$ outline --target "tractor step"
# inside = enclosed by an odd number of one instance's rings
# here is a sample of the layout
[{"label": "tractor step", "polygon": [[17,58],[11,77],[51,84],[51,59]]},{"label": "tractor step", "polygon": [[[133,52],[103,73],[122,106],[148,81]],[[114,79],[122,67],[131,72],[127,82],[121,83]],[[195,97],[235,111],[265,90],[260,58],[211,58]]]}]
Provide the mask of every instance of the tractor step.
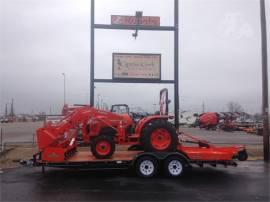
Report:
[{"label": "tractor step", "polygon": [[133,134],[129,136],[128,137],[128,142],[138,142],[140,137],[140,135],[138,134]]}]

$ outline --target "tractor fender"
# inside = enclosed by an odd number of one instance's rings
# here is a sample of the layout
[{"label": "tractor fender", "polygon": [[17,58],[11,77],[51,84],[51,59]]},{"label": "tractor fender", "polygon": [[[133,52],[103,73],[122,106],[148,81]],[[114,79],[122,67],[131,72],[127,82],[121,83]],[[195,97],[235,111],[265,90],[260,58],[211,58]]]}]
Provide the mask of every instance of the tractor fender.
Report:
[{"label": "tractor fender", "polygon": [[135,133],[137,134],[141,134],[142,131],[145,126],[150,122],[154,120],[163,119],[167,119],[171,117],[172,116],[161,115],[163,116],[159,115],[155,115],[153,116],[149,116],[142,119],[138,122],[135,129]]}]

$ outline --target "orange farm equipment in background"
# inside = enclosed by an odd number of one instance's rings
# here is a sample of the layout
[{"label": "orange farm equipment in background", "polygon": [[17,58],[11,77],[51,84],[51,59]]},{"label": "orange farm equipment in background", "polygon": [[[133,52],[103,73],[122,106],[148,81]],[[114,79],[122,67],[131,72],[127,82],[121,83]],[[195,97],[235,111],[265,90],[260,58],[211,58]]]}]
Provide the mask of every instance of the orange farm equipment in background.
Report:
[{"label": "orange farm equipment in background", "polygon": [[214,130],[216,129],[219,122],[219,118],[217,113],[211,112],[207,112],[209,113],[204,113],[199,116],[199,124],[200,128],[212,129]]}]

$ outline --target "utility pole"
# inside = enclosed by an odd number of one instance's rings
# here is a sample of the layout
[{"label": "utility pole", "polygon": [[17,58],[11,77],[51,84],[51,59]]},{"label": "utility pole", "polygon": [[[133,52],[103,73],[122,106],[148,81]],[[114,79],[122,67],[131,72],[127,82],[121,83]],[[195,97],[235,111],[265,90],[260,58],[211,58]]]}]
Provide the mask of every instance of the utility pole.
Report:
[{"label": "utility pole", "polygon": [[8,114],[8,104],[6,102],[5,109],[5,118],[7,118]]},{"label": "utility pole", "polygon": [[64,80],[64,84],[63,82],[64,86],[64,106],[66,103],[66,80],[65,73],[62,73]]},{"label": "utility pole", "polygon": [[202,107],[202,113],[206,112],[205,111],[205,104],[203,100]]},{"label": "utility pole", "polygon": [[156,106],[159,104],[154,103],[153,105],[154,113],[153,111],[154,115],[156,111]]},{"label": "utility pole", "polygon": [[262,106],[263,126],[263,134],[264,154],[264,160],[265,162],[269,162],[269,114],[268,93],[268,74],[267,53],[267,36],[266,21],[265,4],[265,0],[260,0],[260,10],[261,30],[261,44],[262,64]]},{"label": "utility pole", "polygon": [[13,97],[11,103],[10,115],[13,121],[14,115],[14,108]]}]

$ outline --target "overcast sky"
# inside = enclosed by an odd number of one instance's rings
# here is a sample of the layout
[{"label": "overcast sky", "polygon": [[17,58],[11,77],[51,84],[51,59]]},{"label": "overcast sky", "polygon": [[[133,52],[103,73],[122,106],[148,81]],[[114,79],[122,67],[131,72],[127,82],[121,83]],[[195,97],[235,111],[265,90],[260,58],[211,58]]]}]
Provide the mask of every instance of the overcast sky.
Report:
[{"label": "overcast sky", "polygon": [[[63,71],[66,75],[67,99],[69,104],[77,103],[82,104],[89,103],[90,91],[89,87],[90,61],[90,0],[0,0],[0,115],[4,112],[5,104],[10,102],[14,97],[15,113],[37,113],[41,111],[59,113],[63,103]],[[246,111],[251,113],[260,112],[261,106],[261,64],[260,31],[259,0],[179,0],[180,40],[179,66],[180,90],[180,110],[191,110],[201,112],[203,101],[207,111],[227,111],[226,105],[230,100],[240,103]],[[140,31],[136,41],[132,36],[133,31],[112,31],[96,30],[96,56],[95,61],[96,71],[95,78],[112,78],[112,52],[127,52],[162,53],[162,79],[173,79],[173,33]],[[171,85],[148,84],[96,84],[96,98],[99,93],[102,100],[109,105],[117,103],[126,103],[132,106],[139,106],[149,111],[153,110],[159,98],[159,90],[165,87],[169,88],[169,97],[173,100],[173,89]],[[96,5],[96,23],[110,23],[110,14],[134,15],[136,10],[142,11],[145,16],[160,16],[161,25],[173,25],[173,0],[97,0]],[[267,15],[269,23],[269,1],[267,1]],[[173,110],[173,101],[169,110]]]}]

